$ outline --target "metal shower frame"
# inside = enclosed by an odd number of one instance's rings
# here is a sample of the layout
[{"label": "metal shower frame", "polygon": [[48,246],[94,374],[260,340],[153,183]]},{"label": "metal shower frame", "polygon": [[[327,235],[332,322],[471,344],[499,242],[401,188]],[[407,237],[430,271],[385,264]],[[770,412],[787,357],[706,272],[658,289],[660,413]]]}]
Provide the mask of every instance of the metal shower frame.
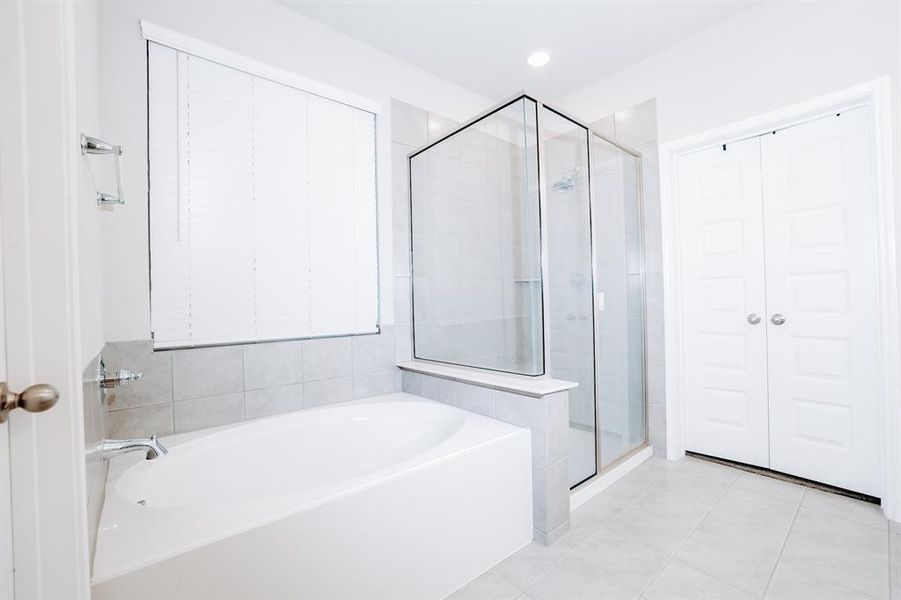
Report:
[{"label": "metal shower frame", "polygon": [[[452,137],[473,125],[521,100],[535,102],[537,138],[539,225],[539,240],[541,268],[542,373],[533,375],[415,357],[415,310],[411,310],[411,329],[414,359],[505,373],[525,377],[547,377],[549,366],[550,323],[548,302],[549,294],[549,254],[547,244],[547,212],[548,184],[544,164],[546,137],[542,116],[543,108],[586,130],[588,170],[589,216],[592,282],[592,331],[593,337],[594,377],[595,473],[570,487],[572,491],[585,485],[647,447],[649,442],[649,429],[647,369],[647,274],[644,223],[643,154],[634,148],[610,139],[579,119],[546,103],[536,95],[521,91],[481,112],[440,137],[414,150],[407,155],[408,177],[407,183],[410,208],[410,240],[411,308],[414,302],[413,209],[412,158]],[[598,240],[594,222],[596,211],[596,199],[592,179],[594,151],[594,136],[637,159],[637,179],[641,286],[643,335],[641,340],[643,368],[642,389],[645,413],[643,443],[601,469],[601,451],[598,439],[600,428],[600,417],[598,409],[598,384],[599,334],[596,303],[598,290],[597,254]]]}]

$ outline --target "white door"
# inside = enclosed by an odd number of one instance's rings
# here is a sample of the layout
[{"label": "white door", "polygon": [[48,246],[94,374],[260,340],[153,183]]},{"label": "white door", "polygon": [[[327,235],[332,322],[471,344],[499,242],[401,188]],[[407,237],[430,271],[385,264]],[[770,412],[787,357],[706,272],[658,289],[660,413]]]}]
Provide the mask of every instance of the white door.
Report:
[{"label": "white door", "polygon": [[2,249],[3,313],[6,347],[6,379],[12,391],[21,391],[32,384],[47,383],[59,389],[59,403],[47,412],[31,414],[18,407],[8,417],[9,453],[2,449],[1,464],[9,460],[12,498],[12,534],[16,600],[85,600],[90,597],[84,472],[85,466],[78,311],[76,160],[80,157],[74,119],[74,1],[40,2],[5,0],[0,3],[0,228]]},{"label": "white door", "polygon": [[764,467],[768,465],[767,431],[768,427],[767,405],[765,300],[759,138],[743,141],[694,153],[681,158],[677,167],[682,266],[685,380],[685,447],[689,450]]},{"label": "white door", "polygon": [[[874,163],[868,109],[859,108],[761,137],[768,317],[770,435],[770,465],[772,469],[880,497],[878,349],[877,325]],[[769,318],[780,313],[785,322],[778,326]]]}]

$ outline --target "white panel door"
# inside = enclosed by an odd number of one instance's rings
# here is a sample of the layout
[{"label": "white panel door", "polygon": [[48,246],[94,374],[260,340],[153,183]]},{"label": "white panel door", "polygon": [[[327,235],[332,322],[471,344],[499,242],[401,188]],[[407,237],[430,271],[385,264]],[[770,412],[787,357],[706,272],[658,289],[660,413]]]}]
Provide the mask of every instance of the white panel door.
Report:
[{"label": "white panel door", "polygon": [[[775,470],[878,496],[880,486],[876,290],[876,252],[874,238],[874,167],[867,109],[860,108],[761,137],[765,230],[770,422],[770,467]],[[775,313],[783,315],[784,323],[778,326],[770,317]]]},{"label": "white panel door", "polygon": [[766,344],[764,272],[759,139],[755,138],[687,155],[679,160],[678,173],[683,298],[685,382],[685,446],[688,450],[764,467],[768,465]]}]

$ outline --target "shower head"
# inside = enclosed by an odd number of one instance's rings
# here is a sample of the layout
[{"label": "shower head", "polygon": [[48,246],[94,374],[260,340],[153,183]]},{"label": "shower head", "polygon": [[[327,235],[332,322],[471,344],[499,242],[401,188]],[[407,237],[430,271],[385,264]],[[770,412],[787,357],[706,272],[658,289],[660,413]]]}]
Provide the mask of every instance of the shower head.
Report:
[{"label": "shower head", "polygon": [[572,191],[581,179],[582,171],[580,167],[574,167],[563,172],[562,176],[555,182],[552,185],[553,190],[558,192],[565,193]]}]

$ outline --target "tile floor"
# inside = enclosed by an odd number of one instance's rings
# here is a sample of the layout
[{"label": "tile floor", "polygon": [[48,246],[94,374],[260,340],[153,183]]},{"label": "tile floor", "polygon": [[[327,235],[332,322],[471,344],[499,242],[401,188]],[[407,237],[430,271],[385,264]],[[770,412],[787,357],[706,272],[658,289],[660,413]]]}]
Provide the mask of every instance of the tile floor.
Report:
[{"label": "tile floor", "polygon": [[675,463],[654,457],[572,514],[572,531],[550,548],[534,542],[450,596],[450,600],[738,600],[762,598],[773,600],[844,600],[901,599],[901,526],[887,523],[877,506],[690,458]]}]

